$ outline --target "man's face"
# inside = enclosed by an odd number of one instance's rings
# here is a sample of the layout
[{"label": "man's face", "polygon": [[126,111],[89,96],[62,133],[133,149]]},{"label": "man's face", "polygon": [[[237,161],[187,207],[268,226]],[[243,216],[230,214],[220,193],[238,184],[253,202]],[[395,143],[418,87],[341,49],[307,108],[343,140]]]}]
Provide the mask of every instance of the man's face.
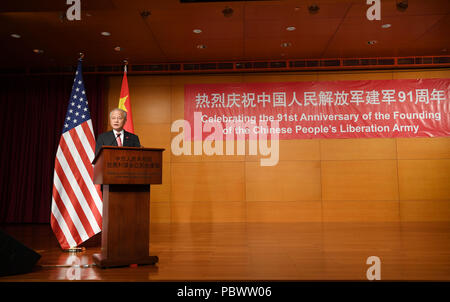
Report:
[{"label": "man's face", "polygon": [[123,113],[119,111],[115,111],[111,113],[110,118],[110,124],[113,129],[117,131],[121,131],[126,121],[126,120]]}]

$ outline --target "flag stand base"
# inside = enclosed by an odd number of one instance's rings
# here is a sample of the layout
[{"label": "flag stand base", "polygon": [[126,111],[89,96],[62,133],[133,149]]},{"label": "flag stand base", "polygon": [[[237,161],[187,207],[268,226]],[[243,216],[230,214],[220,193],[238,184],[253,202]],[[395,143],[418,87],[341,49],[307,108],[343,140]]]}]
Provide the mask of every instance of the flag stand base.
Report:
[{"label": "flag stand base", "polygon": [[63,252],[72,253],[77,253],[84,252],[86,249],[83,247],[71,247],[71,248],[63,250]]}]

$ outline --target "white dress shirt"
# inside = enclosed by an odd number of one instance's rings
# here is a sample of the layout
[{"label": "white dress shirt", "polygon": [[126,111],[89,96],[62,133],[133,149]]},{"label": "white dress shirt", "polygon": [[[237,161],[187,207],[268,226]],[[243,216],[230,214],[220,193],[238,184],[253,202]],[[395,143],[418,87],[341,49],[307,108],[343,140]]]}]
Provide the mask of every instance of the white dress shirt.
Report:
[{"label": "white dress shirt", "polygon": [[117,142],[117,136],[120,132],[120,136],[119,138],[121,141],[121,145],[123,146],[124,136],[124,132],[123,128],[122,131],[118,132],[117,131],[113,129],[114,135],[114,136],[116,139]]}]

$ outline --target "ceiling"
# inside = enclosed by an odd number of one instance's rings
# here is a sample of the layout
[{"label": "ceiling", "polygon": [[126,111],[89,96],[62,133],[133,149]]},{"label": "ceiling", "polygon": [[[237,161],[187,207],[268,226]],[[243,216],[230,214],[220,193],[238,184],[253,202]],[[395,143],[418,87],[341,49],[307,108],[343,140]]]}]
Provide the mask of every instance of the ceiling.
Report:
[{"label": "ceiling", "polygon": [[[402,12],[396,9],[396,0],[381,0],[381,21],[370,21],[365,17],[368,6],[365,0],[318,0],[240,1],[204,3],[181,3],[177,0],[81,0],[81,21],[68,21],[63,17],[68,7],[65,0],[2,0],[0,6],[0,42],[2,46],[0,54],[0,67],[73,66],[80,51],[85,53],[85,65],[100,65],[121,64],[125,58],[133,64],[180,62],[206,62],[229,61],[380,57],[427,56],[449,55],[450,46],[450,0],[409,0],[407,10]],[[320,8],[317,13],[311,14],[307,7],[315,3]],[[233,8],[233,16],[225,17],[222,12],[226,7]],[[111,36],[101,36],[104,31],[110,32]],[[391,24],[391,28],[382,28],[382,24]],[[42,49],[43,53],[35,53],[32,49]],[[146,18],[140,15],[146,11],[150,13]],[[201,29],[201,34],[194,33],[193,29]],[[295,30],[289,31],[285,28],[294,26]],[[10,37],[17,33],[21,38]],[[369,46],[368,41],[377,41]],[[289,47],[281,47],[286,42]],[[207,48],[197,48],[202,44]],[[114,50],[119,46],[121,51]]]}]

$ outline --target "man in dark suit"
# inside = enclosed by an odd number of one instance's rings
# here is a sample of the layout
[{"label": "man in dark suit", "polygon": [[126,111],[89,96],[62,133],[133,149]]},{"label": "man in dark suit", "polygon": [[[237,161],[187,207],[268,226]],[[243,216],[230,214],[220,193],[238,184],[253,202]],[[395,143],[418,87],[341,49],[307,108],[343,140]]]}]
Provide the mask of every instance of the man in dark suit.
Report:
[{"label": "man in dark suit", "polygon": [[100,150],[102,146],[116,146],[137,147],[141,147],[139,139],[137,135],[131,133],[124,130],[123,128],[126,122],[127,117],[127,113],[123,110],[118,108],[114,108],[110,113],[110,124],[113,129],[111,131],[100,134],[97,139],[96,143],[96,147],[95,154],[97,155]]}]

